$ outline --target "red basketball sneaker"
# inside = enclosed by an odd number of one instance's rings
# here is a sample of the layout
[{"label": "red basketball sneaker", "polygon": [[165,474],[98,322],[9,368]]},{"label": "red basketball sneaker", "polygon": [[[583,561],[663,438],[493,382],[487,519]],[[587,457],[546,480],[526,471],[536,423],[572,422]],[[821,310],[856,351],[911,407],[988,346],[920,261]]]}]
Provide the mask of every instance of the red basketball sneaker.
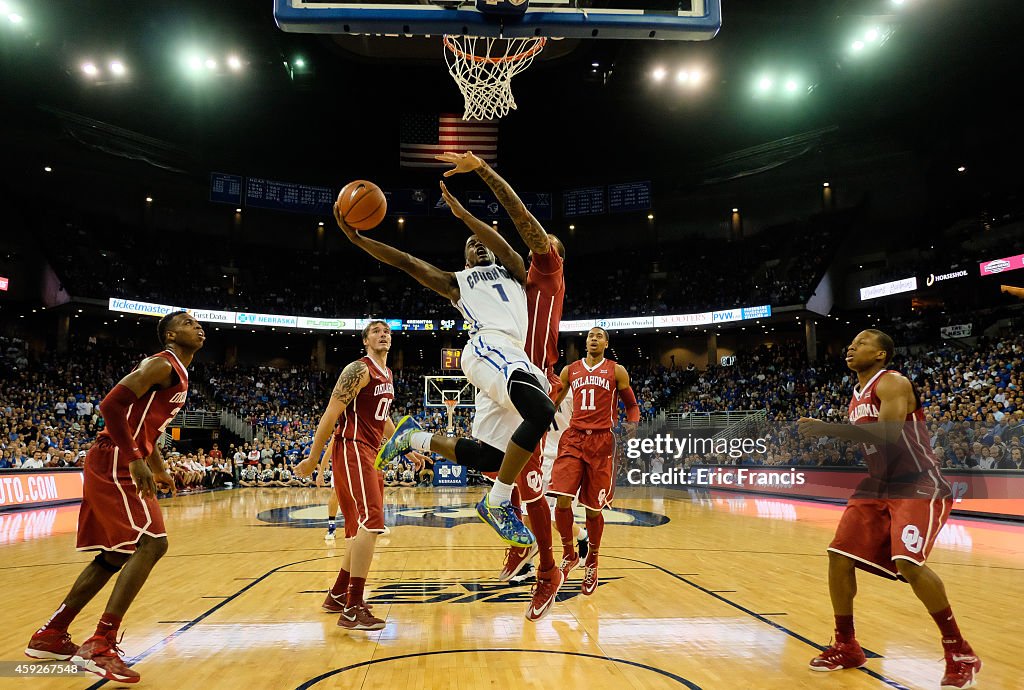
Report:
[{"label": "red basketball sneaker", "polygon": [[566,580],[570,573],[574,570],[579,567],[581,557],[577,552],[572,559],[564,556],[559,567],[563,575]]},{"label": "red basketball sneaker", "polygon": [[71,636],[65,631],[49,629],[43,629],[33,634],[25,651],[26,656],[37,659],[47,659],[67,661],[78,651],[79,647],[71,641]]},{"label": "red basketball sneaker", "polygon": [[365,604],[362,604],[344,609],[339,617],[337,625],[348,630],[356,630],[371,631],[380,630],[385,627],[385,621],[377,618],[372,615]]},{"label": "red basketball sneaker", "polygon": [[809,662],[809,668],[815,671],[828,672],[863,667],[866,663],[866,657],[857,641],[853,640],[847,643],[836,641]]},{"label": "red basketball sneaker", "polygon": [[341,613],[345,607],[345,595],[336,596],[328,590],[326,597],[322,605],[323,610],[329,613]]},{"label": "red basketball sneaker", "polygon": [[557,594],[564,581],[564,576],[559,567],[553,567],[547,571],[538,572],[537,581],[533,590],[531,603],[526,612],[526,619],[535,622],[543,618],[552,608]]},{"label": "red basketball sneaker", "polygon": [[592,595],[596,590],[599,584],[598,575],[598,568],[597,564],[587,564],[585,568],[584,576],[581,587],[582,594],[587,595]]},{"label": "red basketball sneaker", "polygon": [[981,668],[981,661],[965,641],[960,650],[947,652],[945,657],[946,663],[945,673],[941,681],[941,690],[960,690],[966,688],[972,688],[976,686],[976,676]]},{"label": "red basketball sneaker", "polygon": [[123,683],[136,683],[140,681],[141,676],[126,665],[120,655],[124,653],[118,648],[118,642],[109,637],[94,635],[84,642],[70,661],[80,667],[103,678]]},{"label": "red basketball sneaker", "polygon": [[506,549],[506,556],[503,569],[499,575],[499,580],[503,582],[509,581],[521,573],[539,552],[539,548],[536,543],[526,547],[510,547]]}]

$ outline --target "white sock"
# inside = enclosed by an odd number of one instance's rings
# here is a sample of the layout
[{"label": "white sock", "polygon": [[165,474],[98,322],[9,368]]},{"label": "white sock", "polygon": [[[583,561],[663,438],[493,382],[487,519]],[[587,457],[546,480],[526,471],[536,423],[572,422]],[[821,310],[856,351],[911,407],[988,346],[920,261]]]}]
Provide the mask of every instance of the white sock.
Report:
[{"label": "white sock", "polygon": [[430,432],[420,431],[411,433],[409,438],[411,448],[417,451],[424,452],[429,452],[432,435]]},{"label": "white sock", "polygon": [[581,528],[579,533],[577,537],[577,540],[586,540],[588,537],[588,533],[586,529],[587,528]]},{"label": "white sock", "polygon": [[513,486],[510,484],[506,484],[496,478],[489,494],[489,501],[490,505],[495,506],[503,502],[510,502],[511,496]]}]

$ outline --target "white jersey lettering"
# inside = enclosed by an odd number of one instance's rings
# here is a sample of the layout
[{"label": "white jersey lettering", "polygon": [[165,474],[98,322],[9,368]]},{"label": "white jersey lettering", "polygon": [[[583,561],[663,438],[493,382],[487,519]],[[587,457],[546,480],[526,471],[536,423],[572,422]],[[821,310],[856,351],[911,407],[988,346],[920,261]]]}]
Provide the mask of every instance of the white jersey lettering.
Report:
[{"label": "white jersey lettering", "polygon": [[463,270],[455,273],[460,289],[460,299],[452,304],[464,315],[469,327],[470,337],[490,333],[501,334],[519,343],[525,343],[528,323],[528,314],[524,287],[510,275],[505,268],[495,265],[487,265]]}]

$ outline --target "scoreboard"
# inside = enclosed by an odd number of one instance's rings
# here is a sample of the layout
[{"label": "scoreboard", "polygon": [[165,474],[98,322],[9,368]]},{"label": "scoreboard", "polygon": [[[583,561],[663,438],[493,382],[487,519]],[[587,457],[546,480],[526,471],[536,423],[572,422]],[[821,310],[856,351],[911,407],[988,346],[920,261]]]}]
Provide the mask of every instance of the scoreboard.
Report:
[{"label": "scoreboard", "polygon": [[442,362],[441,368],[444,370],[461,370],[461,363],[462,349],[457,349],[444,348],[441,350]]}]

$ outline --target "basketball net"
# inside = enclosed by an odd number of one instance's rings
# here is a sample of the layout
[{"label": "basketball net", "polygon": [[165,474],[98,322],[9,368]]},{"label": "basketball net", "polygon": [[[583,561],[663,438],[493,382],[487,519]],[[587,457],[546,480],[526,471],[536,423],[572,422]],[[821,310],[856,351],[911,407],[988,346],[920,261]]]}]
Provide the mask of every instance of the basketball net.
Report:
[{"label": "basketball net", "polygon": [[444,403],[447,409],[447,431],[451,434],[454,430],[454,426],[453,419],[454,411],[459,402],[458,397],[453,399],[445,399]]},{"label": "basketball net", "polygon": [[511,89],[511,80],[517,74],[528,68],[534,59],[543,49],[548,39],[541,37],[515,38],[508,39],[501,38],[449,35],[444,35],[445,58],[451,74],[463,95],[465,104],[464,120],[491,120],[505,116],[509,111],[517,108]]}]

